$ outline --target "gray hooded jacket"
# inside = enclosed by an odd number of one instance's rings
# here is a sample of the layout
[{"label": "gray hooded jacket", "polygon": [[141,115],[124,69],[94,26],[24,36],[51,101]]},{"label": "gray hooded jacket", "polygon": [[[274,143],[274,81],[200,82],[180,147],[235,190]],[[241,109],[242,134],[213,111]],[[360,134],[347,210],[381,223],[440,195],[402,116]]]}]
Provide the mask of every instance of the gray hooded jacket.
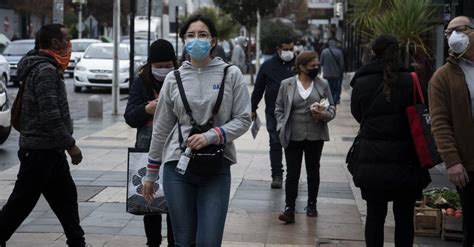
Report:
[{"label": "gray hooded jacket", "polygon": [[[148,161],[152,164],[163,164],[169,161],[179,160],[182,150],[179,143],[178,124],[179,120],[184,140],[186,140],[191,130],[190,118],[187,114],[181,99],[174,73],[169,73],[166,78],[159,98],[153,122],[153,132]],[[251,124],[250,101],[249,93],[240,70],[234,66],[228,69],[225,82],[224,96],[218,113],[214,119],[214,127],[203,134],[211,144],[225,143],[225,150],[224,157],[236,164],[236,153],[233,141],[247,131]],[[179,69],[186,96],[197,124],[205,124],[212,115],[212,109],[216,101],[223,75],[224,69],[227,65],[219,58],[213,58],[205,68],[196,68],[186,61]],[[147,169],[146,181],[156,181],[158,175],[155,171]]]}]

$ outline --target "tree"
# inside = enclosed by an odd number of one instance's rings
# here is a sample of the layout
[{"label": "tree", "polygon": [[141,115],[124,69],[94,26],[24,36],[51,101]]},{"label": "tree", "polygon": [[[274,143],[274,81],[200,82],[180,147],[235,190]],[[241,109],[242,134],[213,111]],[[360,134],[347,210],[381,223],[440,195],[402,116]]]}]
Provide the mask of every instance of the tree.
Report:
[{"label": "tree", "polygon": [[261,30],[262,30],[261,37],[261,48],[263,54],[272,54],[276,52],[276,48],[278,40],[282,37],[289,37],[296,40],[296,34],[294,30],[280,21],[276,20],[276,21],[269,20],[264,22],[263,22]]},{"label": "tree", "polygon": [[41,21],[41,25],[44,25],[47,17],[51,18],[53,13],[53,0],[34,0],[24,1],[12,0],[8,0],[8,4],[14,9],[21,14],[24,21],[25,21],[23,25],[22,32],[22,38],[30,38],[34,35],[29,28],[31,23],[31,16],[34,15],[40,17]]},{"label": "tree", "polygon": [[278,0],[237,0],[233,1],[223,0],[214,0],[214,4],[227,13],[231,15],[233,19],[240,23],[243,26],[250,30],[256,25],[257,21],[257,17],[256,16],[258,10],[262,18],[272,12],[277,8],[280,1]]},{"label": "tree", "polygon": [[[88,0],[86,8],[84,8],[84,14],[85,16],[89,14],[93,15],[97,19],[100,24],[106,26],[111,27],[113,24],[113,1],[93,0]],[[124,29],[125,31],[128,24],[128,20],[127,17],[130,12],[130,0],[121,0],[120,2],[121,18],[120,16],[122,32]]]},{"label": "tree", "polygon": [[275,17],[285,17],[291,20],[295,23],[295,28],[301,30],[305,30],[308,26],[309,13],[308,10],[307,0],[283,0],[280,4],[276,11],[269,15]]},{"label": "tree", "polygon": [[196,13],[198,13],[204,15],[208,17],[215,23],[218,34],[219,39],[224,40],[231,38],[231,35],[237,33],[238,26],[237,28],[237,26],[230,15],[225,13],[218,13],[215,8],[205,7],[197,10]]},{"label": "tree", "polygon": [[426,34],[432,30],[435,24],[434,19],[434,13],[435,9],[431,6],[431,0],[419,0],[415,1],[409,0],[353,0],[350,18],[350,22],[356,26],[361,32],[366,42],[383,34],[389,34],[395,37],[400,43],[402,50],[402,54],[405,59],[405,65],[408,66],[409,62],[409,57],[419,51],[425,55],[429,55],[429,50],[424,38]]}]

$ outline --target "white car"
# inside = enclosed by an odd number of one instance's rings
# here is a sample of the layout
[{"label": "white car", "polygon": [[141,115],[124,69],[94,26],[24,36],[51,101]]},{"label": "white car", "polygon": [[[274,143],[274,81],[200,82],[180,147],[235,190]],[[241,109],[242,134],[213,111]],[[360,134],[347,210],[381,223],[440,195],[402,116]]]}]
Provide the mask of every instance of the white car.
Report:
[{"label": "white car", "polygon": [[74,70],[75,66],[82,56],[90,44],[96,43],[100,43],[103,41],[96,39],[73,39],[72,41],[71,39],[72,47],[72,51],[70,61],[65,73],[68,73],[72,78]]},{"label": "white car", "polygon": [[[80,61],[76,65],[74,72],[74,92],[81,92],[82,87],[105,87],[110,88],[112,87],[113,73],[113,44],[109,43],[94,43],[87,48]],[[119,87],[123,89],[129,89],[129,45],[120,44],[119,47]]]},{"label": "white car", "polygon": [[0,144],[3,144],[8,137],[10,133],[11,129],[10,114],[10,103],[8,97],[6,85],[2,80],[0,83]]},{"label": "white car", "polygon": [[3,55],[0,55],[0,81],[2,81],[6,87],[7,84],[10,79],[10,67],[9,63]]}]

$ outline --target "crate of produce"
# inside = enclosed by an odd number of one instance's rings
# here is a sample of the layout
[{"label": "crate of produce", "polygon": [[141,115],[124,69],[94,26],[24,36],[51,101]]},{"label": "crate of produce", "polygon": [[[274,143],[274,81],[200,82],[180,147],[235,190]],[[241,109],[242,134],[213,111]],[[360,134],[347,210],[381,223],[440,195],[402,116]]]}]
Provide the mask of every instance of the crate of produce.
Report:
[{"label": "crate of produce", "polygon": [[439,236],[441,231],[441,213],[439,209],[426,206],[424,203],[420,203],[415,209],[414,216],[414,229],[416,235],[425,236]]},{"label": "crate of produce", "polygon": [[449,208],[445,209],[442,209],[442,219],[441,234],[441,238],[444,240],[462,240],[463,238],[462,221],[463,218],[461,209],[456,210],[453,208]]}]

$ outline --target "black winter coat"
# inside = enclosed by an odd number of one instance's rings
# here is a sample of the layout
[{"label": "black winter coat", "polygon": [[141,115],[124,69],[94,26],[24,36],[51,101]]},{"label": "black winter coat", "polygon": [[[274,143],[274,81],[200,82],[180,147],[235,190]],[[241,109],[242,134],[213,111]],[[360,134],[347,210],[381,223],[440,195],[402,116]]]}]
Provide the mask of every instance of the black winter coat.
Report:
[{"label": "black winter coat", "polygon": [[124,115],[125,120],[128,125],[133,128],[137,128],[137,134],[135,147],[148,149],[151,141],[152,127],[146,127],[146,123],[153,120],[153,115],[148,114],[145,110],[145,106],[147,105],[149,101],[156,100],[154,90],[159,90],[159,88],[154,89],[150,87],[145,86],[144,82],[144,78],[141,76],[137,76],[135,79],[129,92],[129,96],[126,108]]},{"label": "black winter coat", "polygon": [[383,85],[383,68],[381,60],[373,60],[361,68],[356,74],[351,82],[353,88],[351,102],[351,113],[359,123],[364,119],[360,130],[358,151],[355,158],[356,169],[352,172],[355,185],[361,188],[363,198],[367,200],[393,200],[397,198],[411,196],[420,196],[422,191],[431,181],[428,170],[421,168],[419,163],[411,136],[406,113],[406,107],[413,104],[413,95],[412,82],[409,72],[400,70],[398,88],[392,95],[389,103],[382,91]]}]

